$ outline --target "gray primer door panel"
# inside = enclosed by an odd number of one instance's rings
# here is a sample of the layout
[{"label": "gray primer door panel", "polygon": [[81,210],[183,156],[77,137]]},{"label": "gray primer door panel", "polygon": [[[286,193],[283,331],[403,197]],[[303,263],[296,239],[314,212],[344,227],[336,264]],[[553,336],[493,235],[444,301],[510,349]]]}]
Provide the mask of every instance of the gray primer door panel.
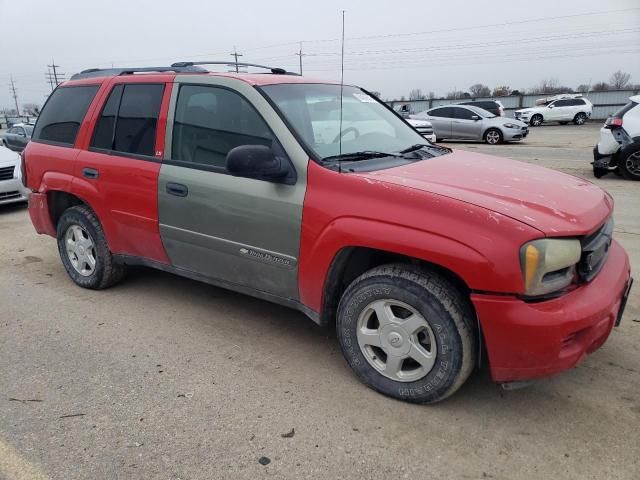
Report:
[{"label": "gray primer door panel", "polygon": [[[293,300],[299,300],[297,272],[308,156],[270,105],[254,87],[240,80],[222,77],[178,76],[173,89],[167,126],[167,139],[165,147],[165,162],[171,158],[173,120],[180,83],[220,86],[236,91],[252,104],[268,124],[296,169],[297,181],[294,186],[232,176],[227,174],[164,163],[160,170],[158,199],[161,238],[172,265],[230,283]],[[187,196],[178,196],[167,193],[167,183],[183,184],[188,190]]]},{"label": "gray primer door panel", "polygon": [[[288,298],[297,299],[297,261],[299,246],[302,209],[295,196],[295,187],[256,180],[233,177],[229,175],[163,164],[159,189],[160,232],[166,251],[173,265],[206,275]],[[181,183],[188,187],[188,196],[177,197],[166,192],[167,182]]]}]

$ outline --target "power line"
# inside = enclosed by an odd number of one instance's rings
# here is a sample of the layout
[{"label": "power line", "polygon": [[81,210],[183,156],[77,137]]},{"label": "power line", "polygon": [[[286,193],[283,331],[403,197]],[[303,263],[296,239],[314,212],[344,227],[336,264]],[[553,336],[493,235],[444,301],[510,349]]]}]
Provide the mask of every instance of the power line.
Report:
[{"label": "power line", "polygon": [[61,66],[54,63],[56,62],[52,60],[52,65],[47,65],[48,71],[45,75],[51,87],[52,91],[61,83],[65,80],[64,77],[65,73],[58,72],[57,68]]}]

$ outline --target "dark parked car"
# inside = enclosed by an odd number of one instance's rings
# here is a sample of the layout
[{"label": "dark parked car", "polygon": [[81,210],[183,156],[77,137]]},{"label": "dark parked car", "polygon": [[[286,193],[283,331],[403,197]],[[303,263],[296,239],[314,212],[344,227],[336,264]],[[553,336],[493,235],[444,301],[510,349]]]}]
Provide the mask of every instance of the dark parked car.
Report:
[{"label": "dark parked car", "polygon": [[504,107],[500,101],[486,100],[488,101],[473,101],[463,102],[459,105],[466,105],[475,106],[481,108],[490,112],[497,116],[504,116]]},{"label": "dark parked car", "polygon": [[25,124],[17,124],[8,129],[3,138],[2,142],[6,147],[12,150],[20,152],[24,149],[31,138],[33,130],[33,125]]}]

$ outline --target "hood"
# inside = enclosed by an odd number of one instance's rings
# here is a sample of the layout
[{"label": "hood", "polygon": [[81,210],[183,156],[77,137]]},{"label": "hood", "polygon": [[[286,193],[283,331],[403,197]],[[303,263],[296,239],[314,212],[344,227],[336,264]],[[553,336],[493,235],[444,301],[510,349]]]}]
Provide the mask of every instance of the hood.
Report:
[{"label": "hood", "polygon": [[528,107],[516,110],[516,112],[522,113],[523,112],[536,112],[544,110],[547,107],[545,106],[531,106],[533,107]]},{"label": "hood", "polygon": [[426,120],[419,119],[413,118],[407,118],[406,121],[413,126],[417,126],[426,127],[432,126],[431,122]]},{"label": "hood", "polygon": [[17,165],[20,161],[20,157],[19,154],[5,147],[0,146],[0,168],[13,165]]},{"label": "hood", "polygon": [[612,212],[614,202],[605,191],[588,181],[539,166],[513,160],[481,154],[462,151],[455,151],[450,154],[388,169],[357,174],[367,178],[452,198],[490,210],[517,220],[539,230],[547,236],[567,236],[587,234],[599,227]]}]

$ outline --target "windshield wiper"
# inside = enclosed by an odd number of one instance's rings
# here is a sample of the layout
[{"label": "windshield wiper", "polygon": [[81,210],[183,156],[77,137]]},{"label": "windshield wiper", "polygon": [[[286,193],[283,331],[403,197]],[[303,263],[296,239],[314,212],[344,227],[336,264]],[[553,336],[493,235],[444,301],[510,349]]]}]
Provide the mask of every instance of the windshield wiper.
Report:
[{"label": "windshield wiper", "polygon": [[439,145],[423,144],[415,144],[402,150],[398,152],[400,154],[404,154],[412,152],[419,150],[423,148],[430,148],[440,150],[447,150],[446,147],[438,146]]},{"label": "windshield wiper", "polygon": [[323,161],[344,160],[356,161],[361,160],[365,160],[374,158],[395,157],[402,157],[399,153],[384,152],[378,151],[359,151],[357,152],[345,153],[338,155],[329,156],[322,159]]}]

